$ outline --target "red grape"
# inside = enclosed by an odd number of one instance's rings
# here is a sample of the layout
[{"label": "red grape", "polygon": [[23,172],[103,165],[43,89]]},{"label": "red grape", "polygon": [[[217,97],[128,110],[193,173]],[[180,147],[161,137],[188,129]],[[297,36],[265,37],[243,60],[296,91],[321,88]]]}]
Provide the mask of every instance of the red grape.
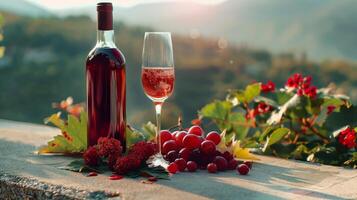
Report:
[{"label": "red grape", "polygon": [[243,175],[247,175],[248,174],[250,170],[248,166],[245,164],[240,164],[237,168],[237,172],[238,170],[239,174]]},{"label": "red grape", "polygon": [[216,146],[213,142],[209,140],[206,140],[202,142],[200,148],[201,152],[208,155],[212,155],[214,154],[216,150]]},{"label": "red grape", "polygon": [[187,170],[190,172],[192,172],[196,171],[198,166],[197,165],[194,161],[190,161],[188,162],[187,163]]},{"label": "red grape", "polygon": [[250,161],[244,161],[243,164],[247,165],[251,170],[252,168],[252,162]]},{"label": "red grape", "polygon": [[161,145],[163,145],[166,141],[174,139],[172,136],[173,135],[169,132],[171,131],[165,130],[161,130],[160,133],[160,137]]},{"label": "red grape", "polygon": [[173,162],[178,158],[178,154],[175,150],[171,150],[173,151],[169,151],[165,156],[165,159],[169,161],[169,162]]},{"label": "red grape", "polygon": [[178,171],[178,167],[176,163],[174,162],[173,162],[169,164],[167,168],[167,171],[170,173],[174,174]]},{"label": "red grape", "polygon": [[190,157],[192,151],[190,149],[186,148],[182,148],[179,152],[179,157],[184,159],[184,160],[188,161]]},{"label": "red grape", "polygon": [[223,171],[227,169],[228,163],[226,159],[224,157],[220,156],[216,156],[213,161],[213,163],[215,163],[216,164],[219,171]]},{"label": "red grape", "polygon": [[228,163],[228,169],[231,170],[235,170],[236,169],[238,165],[238,161],[234,159],[231,159]]},{"label": "red grape", "polygon": [[184,171],[185,170],[187,165],[186,161],[182,158],[177,158],[174,162],[177,164],[179,172],[180,171]]},{"label": "red grape", "polygon": [[217,171],[217,165],[214,163],[210,163],[207,165],[207,169],[209,173],[216,173]]},{"label": "red grape", "polygon": [[228,161],[229,161],[233,159],[233,156],[230,152],[226,151],[221,155]]},{"label": "red grape", "polygon": [[183,145],[183,139],[187,134],[187,132],[185,131],[181,131],[177,133],[175,137],[176,142],[179,147],[182,147]]},{"label": "red grape", "polygon": [[193,134],[198,136],[202,136],[203,134],[203,130],[200,126],[194,125],[196,126],[192,126],[189,130],[188,132],[189,134]]},{"label": "red grape", "polygon": [[185,136],[184,135],[183,142],[183,146],[187,148],[192,149],[199,148],[201,143],[201,139],[197,135],[189,134]]},{"label": "red grape", "polygon": [[213,141],[217,146],[220,142],[221,140],[220,134],[215,131],[213,131],[209,133],[208,134],[206,137],[206,141],[207,140]]},{"label": "red grape", "polygon": [[173,150],[177,150],[177,145],[175,141],[173,140],[170,140],[166,141],[164,144],[163,142],[162,150],[162,154],[164,154],[164,155],[168,153],[168,152]]}]

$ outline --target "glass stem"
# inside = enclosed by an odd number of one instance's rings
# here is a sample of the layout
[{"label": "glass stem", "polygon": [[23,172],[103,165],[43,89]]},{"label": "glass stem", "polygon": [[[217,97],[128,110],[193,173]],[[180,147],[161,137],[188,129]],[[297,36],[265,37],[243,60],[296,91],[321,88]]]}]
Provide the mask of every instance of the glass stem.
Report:
[{"label": "glass stem", "polygon": [[161,154],[161,145],[162,147],[161,142],[160,135],[159,135],[161,127],[161,111],[162,105],[161,101],[160,103],[155,102],[156,119],[157,123],[157,127],[156,138],[159,149],[159,153]]}]

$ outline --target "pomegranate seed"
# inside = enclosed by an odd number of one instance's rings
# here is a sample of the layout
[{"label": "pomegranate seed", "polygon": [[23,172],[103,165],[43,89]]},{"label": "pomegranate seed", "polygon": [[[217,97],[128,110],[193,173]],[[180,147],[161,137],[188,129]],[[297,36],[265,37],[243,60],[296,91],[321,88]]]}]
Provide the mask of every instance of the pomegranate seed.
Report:
[{"label": "pomegranate seed", "polygon": [[189,134],[193,134],[198,136],[202,136],[204,131],[203,130],[200,126],[195,125],[195,126],[190,127],[189,131],[188,132]]},{"label": "pomegranate seed", "polygon": [[178,171],[178,167],[176,163],[174,161],[172,164],[171,162],[167,168],[167,171],[170,173],[174,174]]},{"label": "pomegranate seed", "polygon": [[213,142],[217,145],[220,143],[221,139],[220,134],[215,131],[213,131],[207,134],[209,135],[206,136],[206,140],[209,140]]},{"label": "pomegranate seed", "polygon": [[214,154],[216,150],[216,146],[212,141],[208,140],[204,141],[201,144],[200,148],[201,152],[208,155],[212,155]]},{"label": "pomegranate seed", "polygon": [[243,175],[247,175],[248,174],[250,170],[248,166],[245,164],[240,164],[237,168],[237,172],[238,170],[239,174]]},{"label": "pomegranate seed", "polygon": [[190,161],[188,162],[187,163],[187,170],[190,172],[192,172],[196,171],[198,166],[197,165],[194,161]]},{"label": "pomegranate seed", "polygon": [[209,173],[216,173],[217,171],[217,165],[213,163],[209,163],[207,166],[207,169]]}]

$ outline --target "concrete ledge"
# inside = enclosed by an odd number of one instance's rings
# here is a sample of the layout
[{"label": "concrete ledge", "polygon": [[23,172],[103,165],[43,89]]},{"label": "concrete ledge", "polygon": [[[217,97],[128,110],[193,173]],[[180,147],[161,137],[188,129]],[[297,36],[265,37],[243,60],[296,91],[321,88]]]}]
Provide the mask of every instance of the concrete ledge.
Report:
[{"label": "concrete ledge", "polygon": [[39,146],[44,144],[55,135],[59,133],[58,129],[40,125],[0,120],[0,199],[97,199],[118,198],[131,200],[140,199],[176,200],[189,199],[218,199],[222,200],[229,199],[305,199],[357,199],[357,171],[338,167],[319,165],[296,161],[260,156],[261,161],[254,164],[252,172],[247,176],[241,176],[232,171],[209,174],[205,171],[201,171],[194,173],[180,173],[175,175],[169,180],[161,180],[153,184],[143,184],[140,180],[126,178],[116,181],[109,181],[110,173],[99,175],[95,177],[86,177],[81,174],[58,169],[58,166],[64,166],[76,158],[61,156],[40,156],[33,153]]}]

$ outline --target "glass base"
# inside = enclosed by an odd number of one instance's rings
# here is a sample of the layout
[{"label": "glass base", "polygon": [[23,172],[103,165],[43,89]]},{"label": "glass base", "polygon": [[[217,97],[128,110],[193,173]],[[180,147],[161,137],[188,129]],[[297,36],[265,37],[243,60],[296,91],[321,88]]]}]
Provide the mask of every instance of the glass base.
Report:
[{"label": "glass base", "polygon": [[167,168],[169,164],[168,161],[167,161],[163,158],[162,154],[158,153],[150,157],[147,161],[148,166],[151,167],[156,167],[161,166],[166,169]]}]

